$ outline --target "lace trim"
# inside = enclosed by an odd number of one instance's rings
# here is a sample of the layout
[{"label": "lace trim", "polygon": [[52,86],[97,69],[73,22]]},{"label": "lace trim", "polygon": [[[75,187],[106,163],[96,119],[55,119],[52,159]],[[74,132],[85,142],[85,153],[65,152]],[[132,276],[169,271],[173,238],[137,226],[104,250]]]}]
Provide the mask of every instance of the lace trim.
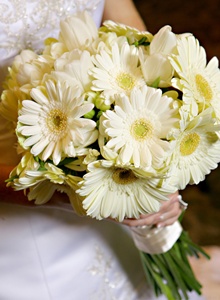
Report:
[{"label": "lace trim", "polygon": [[102,1],[103,0],[92,0],[88,1],[82,0],[25,0],[1,0],[0,7],[0,50],[1,58],[6,50],[7,54],[17,52],[24,48],[39,49],[42,45],[42,40],[53,32],[53,36],[56,36],[57,32],[57,24],[58,20],[62,19],[77,11],[88,10],[92,15]]}]

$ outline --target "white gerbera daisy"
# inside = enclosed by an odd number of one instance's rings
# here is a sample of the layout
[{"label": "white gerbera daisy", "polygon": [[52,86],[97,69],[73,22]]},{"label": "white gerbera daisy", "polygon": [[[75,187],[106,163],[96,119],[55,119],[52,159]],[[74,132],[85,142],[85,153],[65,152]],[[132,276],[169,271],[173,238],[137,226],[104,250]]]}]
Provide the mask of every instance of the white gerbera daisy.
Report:
[{"label": "white gerbera daisy", "polygon": [[[69,200],[74,210],[80,215],[86,214],[82,207],[82,198],[74,192],[78,187],[78,182],[83,179],[80,177],[74,176],[70,174],[66,174],[63,170],[51,164],[45,163],[43,170],[37,170],[31,169],[31,165],[29,163],[29,170],[28,166],[22,174],[20,174],[19,178],[16,178],[11,186],[16,190],[27,190],[27,196],[29,201],[34,200],[36,205],[41,205],[47,203],[53,196],[53,205],[61,207],[63,209],[67,208],[69,211]],[[56,191],[67,194],[68,197],[67,202],[63,196],[60,200],[58,193],[54,198],[54,194]]]},{"label": "white gerbera daisy", "polygon": [[220,130],[220,125],[214,125],[215,121],[212,117],[213,109],[207,109],[190,122],[186,122],[182,119],[180,129],[174,136],[175,140],[172,141],[171,146],[173,149],[172,154],[167,162],[170,167],[171,181],[175,182],[178,189],[184,189],[187,184],[197,184],[205,178],[205,175],[209,174],[212,169],[215,169],[220,161],[220,141],[216,131]]},{"label": "white gerbera daisy", "polygon": [[[81,197],[77,194],[75,192],[70,186],[66,184],[61,184],[63,185],[53,183],[48,180],[38,182],[35,186],[31,186],[29,190],[28,196],[28,200],[30,201],[35,200],[35,204],[37,205],[41,205],[47,203],[51,200],[53,201],[53,207],[58,207],[62,210],[66,210],[70,211],[71,209],[70,202],[75,213],[79,215],[85,215],[85,212],[82,206],[82,201]],[[60,193],[65,195],[66,193],[66,198],[63,196],[59,195]]]},{"label": "white gerbera daisy", "polygon": [[31,169],[30,164],[19,176],[19,178],[15,179],[13,187],[17,190],[31,189],[28,193],[28,200],[35,200],[35,204],[43,204],[50,200],[56,190],[64,191],[65,186],[69,186],[74,192],[78,187],[78,183],[81,179],[80,177],[74,176],[70,174],[65,174],[63,170],[49,163],[45,163],[42,170],[37,170]]},{"label": "white gerbera daisy", "polygon": [[[93,82],[93,86],[92,89],[96,91],[103,91],[103,95],[108,98],[118,93],[123,93],[129,95],[134,87],[142,87],[145,83],[141,70],[139,66],[139,61],[138,52],[137,48],[126,43],[125,43],[119,48],[119,44],[115,43],[112,47],[111,54],[102,49],[99,54],[95,55],[93,62],[97,66],[91,70],[91,72],[95,79]],[[106,104],[110,104],[111,99],[109,103],[107,100]]]},{"label": "white gerbera daisy", "polygon": [[125,36],[128,40],[130,45],[131,44],[135,43],[143,39],[146,41],[144,42],[149,42],[153,39],[153,35],[150,32],[146,31],[140,31],[137,29],[133,27],[128,26],[120,23],[114,22],[112,20],[108,20],[103,23],[104,27],[101,27],[100,31],[98,32],[113,32],[117,34],[117,36]]},{"label": "white gerbera daisy", "polygon": [[40,167],[40,163],[36,161],[34,157],[30,152],[26,152],[22,157],[18,165],[10,172],[9,179],[7,185],[8,186],[12,187],[16,190],[20,189],[24,189],[23,186],[21,188],[19,184],[16,186],[15,185],[16,181],[17,183],[20,177],[24,177],[26,173],[26,171],[31,170],[38,170]]},{"label": "white gerbera daisy", "polygon": [[165,140],[167,135],[177,120],[175,117],[176,112],[172,107],[173,99],[166,96],[163,96],[161,90],[145,86],[141,89],[134,89],[131,93],[130,100],[128,97],[120,95],[117,100],[113,111],[107,110],[100,119],[100,133],[104,132],[107,140],[106,146],[119,154],[117,158],[117,162],[122,165],[133,164],[137,168],[161,167],[169,147],[169,142]]},{"label": "white gerbera daisy", "polygon": [[88,166],[88,173],[83,177],[83,181],[79,183],[80,187],[76,192],[86,199],[83,200],[83,206],[89,216],[99,219],[111,217],[120,221],[121,221],[126,217],[138,219],[142,213],[144,214],[158,211],[160,207],[160,202],[168,200],[168,194],[174,191],[169,187],[158,187],[158,180],[150,178],[144,178],[143,176],[139,176],[138,171],[126,168],[116,167],[113,162],[102,160],[91,163]]},{"label": "white gerbera daisy", "polygon": [[194,116],[209,106],[213,107],[218,119],[220,119],[220,71],[218,67],[218,59],[214,57],[207,63],[205,50],[200,45],[197,39],[193,36],[189,36],[187,37],[183,36],[179,38],[177,45],[178,54],[171,57],[171,62],[175,70],[178,74],[180,78],[173,79],[173,85],[183,92],[183,98],[184,105],[188,106],[192,115]]},{"label": "white gerbera daisy", "polygon": [[56,84],[51,81],[46,81],[46,90],[42,91],[36,88],[31,91],[31,95],[34,101],[28,100],[24,100],[22,103],[22,108],[20,112],[19,121],[18,132],[25,137],[27,137],[24,142],[24,147],[31,147],[31,153],[36,156],[40,155],[43,161],[45,161],[52,156],[53,162],[57,165],[63,157],[76,157],[79,150],[82,154],[82,149],[93,143],[97,139],[96,122],[81,117],[92,110],[94,104],[84,104],[82,98],[79,98],[80,94],[79,90],[72,87],[67,87],[65,83],[56,82],[58,83]]}]

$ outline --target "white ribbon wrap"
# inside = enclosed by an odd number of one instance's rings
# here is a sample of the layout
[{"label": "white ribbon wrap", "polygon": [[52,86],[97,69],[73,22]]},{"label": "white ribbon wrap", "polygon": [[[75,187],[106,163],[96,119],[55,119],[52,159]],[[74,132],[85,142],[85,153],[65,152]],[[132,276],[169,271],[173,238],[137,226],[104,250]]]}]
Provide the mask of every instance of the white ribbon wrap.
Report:
[{"label": "white ribbon wrap", "polygon": [[176,221],[176,222],[169,226],[159,228],[155,227],[146,226],[134,227],[131,228],[131,231],[134,242],[137,248],[142,251],[149,254],[158,254],[166,252],[171,249],[180,236],[182,231],[182,227],[178,221]]}]

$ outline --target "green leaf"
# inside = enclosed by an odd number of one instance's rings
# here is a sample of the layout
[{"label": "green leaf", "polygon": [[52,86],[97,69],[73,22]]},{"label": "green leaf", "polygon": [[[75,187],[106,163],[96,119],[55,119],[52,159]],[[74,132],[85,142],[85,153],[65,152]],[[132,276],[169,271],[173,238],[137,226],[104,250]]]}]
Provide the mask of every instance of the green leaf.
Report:
[{"label": "green leaf", "polygon": [[148,37],[143,37],[139,40],[134,42],[133,45],[137,47],[140,46],[149,46],[150,44],[150,43],[147,38]]},{"label": "green leaf", "polygon": [[170,255],[169,251],[163,254],[163,256],[164,260],[166,261],[168,266],[169,266],[169,269],[172,274],[173,278],[175,279],[178,286],[181,290],[186,300],[187,298],[188,300],[187,291],[187,287],[181,275],[180,269],[178,268],[172,259],[172,257]]}]

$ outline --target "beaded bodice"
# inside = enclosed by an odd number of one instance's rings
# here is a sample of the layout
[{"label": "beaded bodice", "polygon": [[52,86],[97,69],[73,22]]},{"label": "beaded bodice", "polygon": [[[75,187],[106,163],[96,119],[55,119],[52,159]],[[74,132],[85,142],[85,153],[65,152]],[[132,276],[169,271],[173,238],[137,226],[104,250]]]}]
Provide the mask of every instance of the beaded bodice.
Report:
[{"label": "beaded bodice", "polygon": [[0,0],[0,55],[1,59],[25,48],[31,48],[35,49],[41,47],[42,41],[47,37],[52,35],[56,37],[59,20],[77,11],[87,10],[93,14],[101,4],[102,0],[24,0]]},{"label": "beaded bodice", "polygon": [[87,10],[93,17],[98,27],[100,25],[104,4],[104,0],[0,0],[0,93],[1,91],[1,83],[5,76],[7,71],[7,67],[11,64],[13,58],[23,49],[28,49],[39,50],[43,49],[44,41],[46,37],[57,37],[60,20],[78,11]]}]

